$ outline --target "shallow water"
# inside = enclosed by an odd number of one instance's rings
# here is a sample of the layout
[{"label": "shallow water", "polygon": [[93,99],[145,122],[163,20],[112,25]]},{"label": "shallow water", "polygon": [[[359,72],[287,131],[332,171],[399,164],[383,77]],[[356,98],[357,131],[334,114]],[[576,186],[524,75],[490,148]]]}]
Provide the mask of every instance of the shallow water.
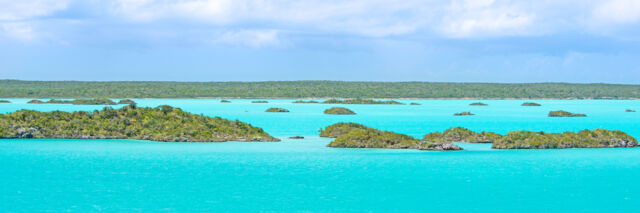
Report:
[{"label": "shallow water", "polygon": [[[460,144],[466,150],[457,152],[434,152],[410,150],[342,149],[324,147],[331,139],[317,138],[319,128],[341,121],[354,121],[374,127],[419,137],[431,131],[440,131],[453,126],[504,133],[516,129],[557,132],[597,128],[620,129],[640,139],[640,113],[626,113],[625,109],[640,109],[640,100],[538,100],[542,107],[522,107],[520,100],[482,100],[490,106],[468,106],[473,100],[403,100],[403,102],[420,102],[421,106],[399,105],[345,105],[358,115],[323,115],[322,111],[331,106],[322,104],[291,104],[292,100],[272,100],[267,104],[251,104],[249,100],[234,100],[228,105],[213,99],[184,100],[174,99],[143,99],[135,101],[141,106],[173,105],[190,112],[244,121],[263,128],[274,136],[284,138],[295,135],[305,135],[305,140],[286,140],[278,143],[166,143],[126,140],[56,140],[52,139],[0,140],[0,212],[60,211],[105,211],[109,212],[154,211],[184,212],[189,211],[243,212],[266,211],[360,212],[364,211],[385,212],[429,211],[448,212],[636,212],[640,202],[640,148],[539,150],[491,150],[489,144]],[[12,104],[0,104],[0,114],[24,108],[44,111],[59,110],[96,110],[103,106],[54,105],[26,105],[26,99],[12,99]],[[550,118],[545,115],[550,111],[558,109],[587,114],[587,118]],[[281,107],[289,109],[291,113],[264,113],[268,107]],[[453,117],[453,112],[470,111],[477,116]]]}]

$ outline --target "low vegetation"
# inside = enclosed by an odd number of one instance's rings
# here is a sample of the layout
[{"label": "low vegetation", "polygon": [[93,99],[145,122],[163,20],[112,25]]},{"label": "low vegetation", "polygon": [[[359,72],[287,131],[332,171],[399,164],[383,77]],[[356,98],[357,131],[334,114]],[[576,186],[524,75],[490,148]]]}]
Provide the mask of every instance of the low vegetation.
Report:
[{"label": "low vegetation", "polygon": [[331,107],[333,108],[326,109],[324,112],[324,114],[344,115],[352,115],[356,114],[355,112],[347,108],[341,107]]},{"label": "low vegetation", "polygon": [[469,116],[476,115],[471,113],[471,112],[461,112],[457,113],[454,113],[454,116]]},{"label": "low vegetation", "polygon": [[117,104],[128,104],[126,105],[136,104],[133,100],[127,99],[121,99],[123,100],[119,100]]},{"label": "low vegetation", "polygon": [[468,105],[473,106],[487,106],[489,105],[481,102],[475,102]]},{"label": "low vegetation", "polygon": [[0,97],[7,98],[42,98],[53,97],[76,98],[189,98],[212,97],[265,98],[323,98],[327,97],[360,98],[441,98],[445,99],[454,98],[462,99],[466,98],[479,99],[540,99],[544,98],[567,99],[619,99],[640,98],[640,85],[602,84],[539,83],[510,84],[502,83],[448,83],[426,82],[356,82],[334,81],[280,81],[258,82],[108,82],[56,81],[36,81],[0,80]]},{"label": "low vegetation", "polygon": [[243,122],[192,114],[170,106],[164,105],[153,108],[128,105],[117,110],[109,107],[91,112],[82,111],[68,112],[59,111],[47,112],[41,112],[30,110],[22,110],[7,114],[0,114],[0,138],[63,138],[86,139],[133,139],[159,141],[192,142],[252,141],[280,141],[258,128]]},{"label": "low vegetation", "polygon": [[227,100],[221,100],[220,103],[231,103],[231,101]]},{"label": "low vegetation", "polygon": [[576,114],[569,112],[561,110],[557,110],[559,111],[552,111],[548,113],[548,116],[551,117],[586,117],[586,115],[584,114]]},{"label": "low vegetation", "polygon": [[501,138],[501,135],[491,132],[484,132],[477,133],[466,128],[460,127],[455,127],[447,129],[443,132],[434,132],[427,134],[422,139],[426,141],[439,142],[456,142],[479,143],[492,143]]},{"label": "low vegetation", "polygon": [[6,100],[0,100],[0,103],[12,103],[10,101]]},{"label": "low vegetation", "polygon": [[293,102],[293,103],[306,104],[313,104],[320,103],[320,102],[312,100],[308,101],[298,100]]},{"label": "low vegetation", "polygon": [[268,103],[268,101],[253,101],[250,103]]},{"label": "low vegetation", "polygon": [[382,131],[359,124],[355,123],[337,123],[320,130],[320,137],[331,137],[336,139],[328,144],[329,147],[352,148],[380,148],[403,149],[438,150],[461,150],[461,148],[451,143],[439,142],[421,141],[410,136],[387,131]]},{"label": "low vegetation", "polygon": [[638,146],[637,140],[631,136],[621,131],[612,131],[604,129],[596,129],[594,130],[583,130],[578,132],[552,133],[525,131],[513,131],[502,137],[494,142],[492,148],[499,149],[546,149],[569,148],[602,148],[625,147],[634,147]]},{"label": "low vegetation", "polygon": [[411,101],[410,105],[422,105],[420,103],[412,102]]},{"label": "low vegetation", "polygon": [[268,108],[265,112],[289,112],[289,110],[283,108],[279,108],[273,107],[272,108]]},{"label": "low vegetation", "polygon": [[392,100],[382,101],[370,99],[348,99],[344,100],[336,99],[330,99],[323,102],[321,103],[326,104],[376,104],[395,105],[403,105],[403,103]]},{"label": "low vegetation", "polygon": [[117,103],[109,99],[101,98],[98,98],[94,99],[85,99],[65,100],[61,100],[51,99],[45,102],[38,100],[32,100],[26,103],[33,104],[64,104],[83,105],[107,105],[128,104],[134,104],[136,103],[128,99],[120,100],[124,103]]},{"label": "low vegetation", "polygon": [[522,106],[541,106],[541,104],[533,102],[526,102],[521,105]]}]

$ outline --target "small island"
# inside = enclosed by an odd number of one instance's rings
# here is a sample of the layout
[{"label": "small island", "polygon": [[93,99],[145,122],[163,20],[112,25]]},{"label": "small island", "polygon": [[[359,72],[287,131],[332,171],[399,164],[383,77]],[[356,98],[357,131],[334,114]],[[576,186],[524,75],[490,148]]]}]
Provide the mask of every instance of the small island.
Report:
[{"label": "small island", "polygon": [[348,99],[344,100],[334,99],[330,99],[323,102],[321,103],[326,104],[375,104],[394,105],[403,105],[403,103],[392,100],[384,101],[375,100],[371,99]]},{"label": "small island", "polygon": [[335,138],[335,140],[326,145],[330,147],[347,148],[376,148],[399,149],[409,149],[432,150],[444,151],[449,150],[461,150],[463,149],[454,144],[445,142],[439,142],[421,141],[410,136],[387,131],[383,131],[368,127],[361,124],[353,123],[337,123],[320,130],[320,136]]},{"label": "small island", "polygon": [[213,142],[236,141],[258,141],[265,142],[280,141],[259,128],[243,122],[229,120],[218,117],[210,117],[188,113],[180,109],[165,105],[153,108],[128,105],[117,110],[109,107],[91,112],[82,111],[68,112],[59,111],[45,112],[30,110],[21,110],[6,114],[0,114],[0,138],[56,138],[79,139],[130,139],[173,142]]},{"label": "small island", "polygon": [[344,115],[352,115],[356,114],[355,112],[349,109],[342,107],[331,107],[333,108],[326,109],[324,112],[324,114]]},{"label": "small island", "polygon": [[455,142],[478,143],[492,143],[501,138],[502,136],[496,133],[490,132],[484,132],[477,133],[466,128],[460,127],[455,127],[447,129],[443,132],[434,132],[427,134],[422,139],[426,141],[441,142]]},{"label": "small island", "polygon": [[[63,104],[84,105],[115,105],[119,104],[109,99],[101,98],[97,98],[95,99],[83,99],[67,100],[63,100],[51,99],[45,102],[40,100],[35,99],[28,102],[26,103],[33,104]],[[128,99],[124,99],[124,100],[129,100],[124,102],[127,102],[134,103],[134,102]]]},{"label": "small island", "polygon": [[471,116],[476,115],[469,112],[460,112],[458,113],[454,113],[454,116]]},{"label": "small island", "polygon": [[541,104],[533,102],[526,102],[521,105],[522,106],[541,106]]},{"label": "small island", "polygon": [[475,102],[468,105],[473,106],[487,106],[489,105],[481,102]]},{"label": "small island", "polygon": [[621,131],[615,130],[614,131],[603,129],[596,129],[594,130],[583,130],[578,132],[550,133],[527,131],[512,131],[494,142],[492,148],[497,149],[550,149],[573,148],[604,148],[627,147],[634,147],[638,146],[637,140],[631,136]]},{"label": "small island", "polygon": [[273,107],[272,108],[268,108],[265,112],[289,112],[289,110],[283,108],[279,108]]},{"label": "small island", "polygon": [[268,101],[261,100],[259,101],[251,101],[251,103],[268,103]]},{"label": "small island", "polygon": [[123,100],[119,100],[117,104],[128,104],[126,105],[136,104],[133,100],[127,99],[121,99]]},{"label": "small island", "polygon": [[551,117],[586,117],[586,115],[584,114],[576,114],[569,112],[561,110],[556,110],[558,111],[553,111],[549,112],[548,116]]},{"label": "small island", "polygon": [[313,104],[320,103],[320,102],[312,100],[308,101],[298,100],[293,102],[293,103],[298,104]]},{"label": "small island", "polygon": [[231,103],[231,101],[227,100],[221,100],[220,103]]},{"label": "small island", "polygon": [[625,112],[637,112],[634,110],[630,109],[626,109]]},{"label": "small island", "polygon": [[6,100],[0,100],[0,103],[12,103],[10,101]]},{"label": "small island", "polygon": [[412,102],[408,105],[422,105],[420,103]]},{"label": "small island", "polygon": [[302,136],[293,136],[289,137],[289,139],[304,139],[304,137]]}]

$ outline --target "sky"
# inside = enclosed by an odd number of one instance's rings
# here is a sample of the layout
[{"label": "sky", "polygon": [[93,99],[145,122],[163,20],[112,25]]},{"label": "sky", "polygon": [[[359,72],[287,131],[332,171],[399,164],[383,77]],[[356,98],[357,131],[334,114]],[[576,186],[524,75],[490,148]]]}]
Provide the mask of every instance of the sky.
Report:
[{"label": "sky", "polygon": [[640,0],[548,0],[526,1],[488,0],[215,0],[0,0],[0,79],[111,81],[254,81],[299,80],[388,81],[476,82],[526,83],[534,82],[611,83],[640,84]]}]

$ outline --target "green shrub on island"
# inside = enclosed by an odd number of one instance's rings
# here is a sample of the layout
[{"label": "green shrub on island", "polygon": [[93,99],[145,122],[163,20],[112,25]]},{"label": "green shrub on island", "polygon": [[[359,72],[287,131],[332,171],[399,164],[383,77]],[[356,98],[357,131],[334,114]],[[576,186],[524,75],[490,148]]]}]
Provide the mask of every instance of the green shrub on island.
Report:
[{"label": "green shrub on island", "polygon": [[227,100],[221,100],[220,103],[231,103],[231,101]]},{"label": "green shrub on island", "polygon": [[569,112],[561,110],[557,110],[559,111],[552,111],[548,113],[548,116],[551,117],[586,117],[586,115],[584,114],[576,114]]},{"label": "green shrub on island", "polygon": [[476,115],[469,112],[461,112],[459,113],[454,113],[454,116],[471,116]]},{"label": "green shrub on island", "polygon": [[6,100],[0,100],[0,103],[12,103],[10,101]]},{"label": "green shrub on island", "polygon": [[85,99],[65,100],[61,100],[51,99],[45,102],[38,100],[32,100],[26,103],[33,104],[63,104],[84,105],[116,105],[117,103],[109,99],[102,98],[98,98],[96,99]]},{"label": "green shrub on island", "polygon": [[355,112],[349,109],[342,107],[331,107],[333,108],[326,109],[324,112],[324,114],[344,115],[352,115],[356,114]]},{"label": "green shrub on island", "polygon": [[473,106],[487,106],[489,105],[481,102],[475,102],[468,105]]},{"label": "green shrub on island", "polygon": [[293,103],[300,104],[313,104],[320,103],[320,102],[312,100],[308,101],[298,100],[293,102]]},{"label": "green shrub on island", "polygon": [[327,146],[331,147],[348,148],[379,148],[402,149],[438,150],[461,150],[461,148],[451,143],[435,142],[424,142],[407,135],[386,131],[382,131],[359,124],[353,123],[338,123],[327,127],[323,130],[320,130],[320,137],[335,137],[334,141],[330,142]]},{"label": "green shrub on island", "polygon": [[268,101],[253,101],[250,103],[268,103]]},{"label": "green shrub on island", "polygon": [[612,131],[604,129],[596,129],[594,130],[583,130],[578,132],[550,133],[526,131],[513,131],[494,142],[492,148],[497,149],[547,149],[570,148],[603,148],[626,147],[634,147],[638,146],[637,140],[631,136],[621,131],[616,130]]},{"label": "green shrub on island", "polygon": [[423,138],[424,141],[441,142],[455,142],[478,143],[491,143],[497,140],[503,136],[496,133],[490,132],[484,132],[477,133],[466,128],[460,127],[454,127],[448,129],[443,132],[433,132],[425,135]]},{"label": "green shrub on island", "polygon": [[412,102],[408,105],[422,105],[420,103]]},{"label": "green shrub on island", "polygon": [[272,108],[268,108],[265,112],[289,112],[289,110],[283,108],[279,108],[273,107]]},{"label": "green shrub on island", "polygon": [[323,102],[321,103],[328,104],[385,104],[387,105],[392,104],[403,105],[403,103],[392,100],[385,101],[381,101],[370,99],[348,99],[344,100],[334,99],[330,99]]},{"label": "green shrub on island", "polygon": [[534,102],[526,102],[521,105],[522,106],[540,106],[542,105]]},{"label": "green shrub on island", "polygon": [[22,110],[7,114],[0,114],[0,138],[59,138],[82,139],[133,139],[159,141],[194,142],[250,141],[279,141],[279,139],[272,137],[261,129],[240,121],[233,121],[217,117],[210,117],[192,114],[170,106],[164,105],[153,108],[128,105],[117,110],[109,107],[91,112],[84,111],[66,112],[61,111],[43,112],[28,110]]},{"label": "green shrub on island", "polygon": [[136,104],[133,100],[127,99],[121,99],[123,100],[119,100],[117,104],[128,104],[126,105]]}]

